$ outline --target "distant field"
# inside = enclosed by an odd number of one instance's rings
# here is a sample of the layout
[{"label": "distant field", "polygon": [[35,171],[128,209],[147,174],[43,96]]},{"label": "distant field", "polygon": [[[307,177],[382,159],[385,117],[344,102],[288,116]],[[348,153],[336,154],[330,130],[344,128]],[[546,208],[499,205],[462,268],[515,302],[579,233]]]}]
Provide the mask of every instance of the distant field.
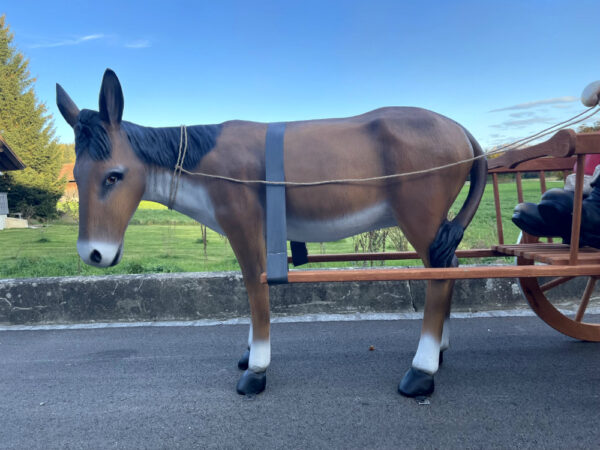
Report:
[{"label": "distant field", "polygon": [[[132,220],[125,237],[124,255],[121,264],[109,269],[96,269],[81,263],[76,251],[77,225],[63,221],[49,224],[38,229],[10,230],[0,231],[0,278],[83,275],[95,275],[133,273],[240,270],[235,257],[226,239],[209,230],[207,237],[207,255],[204,257],[200,227],[196,222],[176,212],[167,210],[165,206],[143,201]],[[479,209],[459,248],[484,248],[497,242],[492,186],[488,185]],[[500,192],[504,224],[505,242],[515,242],[520,231],[509,221],[517,201],[516,191],[513,182],[500,185]],[[327,253],[344,253],[355,251],[352,237],[341,241],[323,244]],[[538,180],[523,180],[525,200],[538,201],[540,194]],[[464,188],[452,210],[456,214],[467,194]],[[308,253],[321,253],[321,244],[311,242]],[[561,187],[563,182],[549,182],[549,187]]]}]

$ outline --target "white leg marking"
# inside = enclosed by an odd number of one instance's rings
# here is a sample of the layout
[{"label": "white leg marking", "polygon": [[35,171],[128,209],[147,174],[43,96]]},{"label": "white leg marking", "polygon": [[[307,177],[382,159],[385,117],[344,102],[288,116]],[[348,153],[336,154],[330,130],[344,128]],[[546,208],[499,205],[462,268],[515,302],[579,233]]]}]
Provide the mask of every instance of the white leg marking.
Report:
[{"label": "white leg marking", "polygon": [[248,348],[250,348],[252,343],[253,335],[253,330],[252,325],[250,322],[249,329],[248,344]]},{"label": "white leg marking", "polygon": [[440,351],[443,351],[449,348],[449,341],[450,329],[449,324],[450,320],[448,317],[444,322],[442,336],[440,347]]},{"label": "white leg marking", "polygon": [[271,351],[270,340],[254,340],[251,344],[249,361],[248,368],[255,372],[264,372],[268,367],[270,363]]},{"label": "white leg marking", "polygon": [[415,368],[430,374],[437,372],[439,365],[439,360],[440,344],[435,338],[428,334],[423,334],[420,339],[416,353],[411,366]]}]

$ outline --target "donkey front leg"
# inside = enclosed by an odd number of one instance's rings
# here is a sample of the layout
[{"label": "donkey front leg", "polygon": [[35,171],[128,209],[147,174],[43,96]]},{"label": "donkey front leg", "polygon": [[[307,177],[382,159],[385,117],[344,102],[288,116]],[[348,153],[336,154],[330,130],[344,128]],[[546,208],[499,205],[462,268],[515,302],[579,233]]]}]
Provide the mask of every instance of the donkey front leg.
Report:
[{"label": "donkey front leg", "polygon": [[412,367],[407,372],[399,385],[398,389],[401,394],[409,397],[424,396],[430,395],[434,390],[434,380],[433,375],[437,372],[441,359],[441,352],[448,347],[448,330],[444,335],[443,330],[447,325],[446,320],[448,316],[454,280],[448,280],[440,281],[432,280],[428,282],[422,330],[417,350],[412,363]]},{"label": "donkey front leg", "polygon": [[253,335],[252,330],[252,323],[250,323],[249,330],[248,341],[248,345],[247,349],[242,355],[238,361],[238,367],[240,370],[244,370],[248,369],[250,351],[252,340]]},{"label": "donkey front leg", "polygon": [[238,195],[228,203],[233,206],[237,200],[243,204],[236,209],[236,215],[226,215],[219,217],[222,226],[240,265],[249,300],[251,316],[251,324],[248,342],[248,349],[242,356],[238,363],[238,367],[244,371],[237,385],[237,392],[243,395],[250,394],[258,394],[266,388],[266,370],[269,366],[271,357],[270,338],[269,286],[260,282],[260,275],[265,270],[266,260],[265,241],[262,222],[255,217],[261,217],[261,210],[255,198],[251,196]]},{"label": "donkey front leg", "polygon": [[266,386],[266,370],[270,363],[271,354],[270,341],[270,320],[268,290],[268,286],[260,283],[258,279],[255,280],[249,279],[244,270],[244,277],[249,298],[251,313],[251,322],[248,342],[249,348],[244,354],[238,363],[240,369],[245,370],[237,385],[237,392],[242,395],[253,394],[257,394],[263,391]]}]

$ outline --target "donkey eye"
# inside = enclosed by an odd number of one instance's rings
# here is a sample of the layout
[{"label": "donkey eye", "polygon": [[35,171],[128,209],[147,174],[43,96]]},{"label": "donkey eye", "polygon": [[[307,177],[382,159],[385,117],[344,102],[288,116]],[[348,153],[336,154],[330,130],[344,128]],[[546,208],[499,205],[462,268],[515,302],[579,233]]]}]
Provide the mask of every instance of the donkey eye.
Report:
[{"label": "donkey eye", "polygon": [[124,174],[114,172],[107,175],[104,181],[104,185],[108,187],[112,186],[122,179],[123,175]]}]

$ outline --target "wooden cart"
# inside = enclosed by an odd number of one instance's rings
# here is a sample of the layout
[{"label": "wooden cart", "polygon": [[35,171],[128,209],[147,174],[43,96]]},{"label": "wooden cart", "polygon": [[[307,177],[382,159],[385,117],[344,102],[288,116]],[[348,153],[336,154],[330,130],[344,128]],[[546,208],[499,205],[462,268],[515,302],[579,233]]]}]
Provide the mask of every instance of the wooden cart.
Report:
[{"label": "wooden cart", "polygon": [[[561,130],[547,141],[523,150],[513,150],[488,161],[489,171],[492,177],[495,203],[498,243],[488,248],[456,251],[458,259],[492,257],[515,257],[516,265],[487,265],[450,268],[403,268],[359,269],[294,270],[288,271],[288,283],[362,281],[501,278],[517,278],[528,303],[539,317],[558,331],[577,339],[600,342],[600,323],[586,322],[585,314],[597,280],[600,275],[600,250],[594,248],[573,246],[552,242],[541,242],[537,238],[525,234],[519,244],[504,243],[498,183],[498,174],[512,173],[516,174],[516,188],[519,202],[523,201],[521,175],[527,172],[538,172],[542,194],[546,189],[545,172],[552,171],[570,172],[577,161],[575,196],[573,213],[571,242],[579,242],[583,193],[584,165],[585,154],[600,153],[600,133],[578,134],[571,130]],[[587,278],[576,313],[571,315],[556,308],[551,301],[551,291],[561,285],[579,277]],[[416,252],[308,255],[309,262],[328,262],[382,260],[404,260],[419,259]],[[267,278],[263,272],[261,279],[264,284]]]}]

